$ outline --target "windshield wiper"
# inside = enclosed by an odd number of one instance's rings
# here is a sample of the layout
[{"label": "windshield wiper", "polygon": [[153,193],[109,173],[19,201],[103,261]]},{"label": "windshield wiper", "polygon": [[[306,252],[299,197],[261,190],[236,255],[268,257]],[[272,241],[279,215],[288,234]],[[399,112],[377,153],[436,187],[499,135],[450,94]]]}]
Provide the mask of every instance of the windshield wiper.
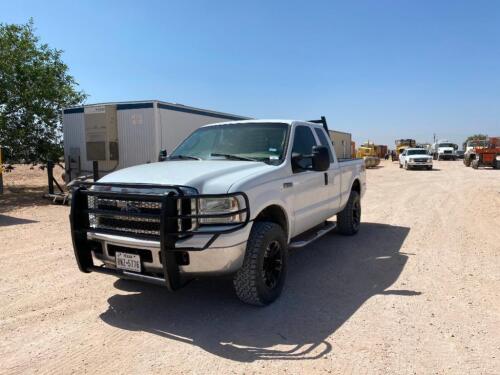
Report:
[{"label": "windshield wiper", "polygon": [[251,158],[235,155],[231,154],[217,153],[211,153],[210,156],[223,157],[224,157],[231,160],[235,160],[252,161],[259,161],[259,160]]},{"label": "windshield wiper", "polygon": [[169,160],[181,159],[182,160],[202,160],[201,158],[193,156],[187,155],[173,155],[169,157]]}]

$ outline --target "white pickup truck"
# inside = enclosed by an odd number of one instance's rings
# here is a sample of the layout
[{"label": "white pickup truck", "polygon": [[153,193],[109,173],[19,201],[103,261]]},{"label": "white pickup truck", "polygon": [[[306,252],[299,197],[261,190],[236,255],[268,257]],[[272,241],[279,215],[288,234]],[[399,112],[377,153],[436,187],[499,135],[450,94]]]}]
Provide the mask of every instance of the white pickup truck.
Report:
[{"label": "white pickup truck", "polygon": [[[338,162],[327,132],[326,119],[313,122],[278,120],[247,120],[207,125],[195,131],[172,152],[165,161],[127,168],[108,174],[95,183],[80,184],[73,190],[70,219],[74,251],[80,271],[99,272],[166,286],[173,291],[194,278],[205,276],[232,275],[236,293],[243,302],[263,306],[272,302],[281,294],[287,271],[288,250],[305,246],[335,228],[343,235],[353,235],[359,231],[361,216],[361,199],[366,189],[364,162],[360,158]],[[337,214],[337,222],[327,220]]]},{"label": "white pickup truck", "polygon": [[408,148],[401,153],[399,157],[399,167],[407,169],[416,168],[424,168],[430,170],[433,168],[433,158],[428,153],[426,149],[420,148]]}]

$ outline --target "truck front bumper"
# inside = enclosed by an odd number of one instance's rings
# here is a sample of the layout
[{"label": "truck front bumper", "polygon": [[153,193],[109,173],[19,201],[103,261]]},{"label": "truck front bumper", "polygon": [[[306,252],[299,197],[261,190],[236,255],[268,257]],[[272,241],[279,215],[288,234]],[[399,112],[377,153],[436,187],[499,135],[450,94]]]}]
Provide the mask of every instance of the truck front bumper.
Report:
[{"label": "truck front bumper", "polygon": [[433,159],[427,159],[429,160],[421,161],[409,160],[408,163],[409,166],[414,167],[422,166],[423,167],[428,167],[433,165],[432,160]]},{"label": "truck front bumper", "polygon": [[[179,263],[179,273],[183,276],[189,277],[204,276],[215,276],[231,274],[237,271],[242,265],[246,249],[246,240],[249,234],[250,225],[245,228],[227,235],[229,238],[221,238],[202,251],[184,251],[177,253],[181,256],[175,260]],[[120,275],[121,270],[116,269],[116,257],[115,253],[117,249],[122,251],[141,254],[141,266],[146,274],[159,274],[163,273],[163,268],[160,242],[156,241],[140,240],[128,237],[88,232],[87,237],[94,245],[92,252],[94,263],[101,262],[104,267],[114,270]],[[236,243],[229,246],[228,243]]]},{"label": "truck front bumper", "polygon": [[[246,249],[246,242],[251,228],[248,198],[244,193],[213,195],[184,194],[180,187],[163,185],[93,183],[95,184],[83,184],[74,190],[72,194],[70,219],[74,253],[81,272],[99,272],[120,277],[145,281],[165,286],[172,291],[178,289],[194,276],[228,274],[234,272],[241,267]],[[245,201],[244,207],[229,214],[194,214],[191,206],[185,203],[202,198],[226,197],[238,195]],[[191,227],[191,223],[201,218],[223,218],[235,214],[240,215],[240,222],[228,224],[214,224]],[[117,268],[118,252],[128,254],[138,260],[140,268],[133,272]],[[101,225],[100,217],[107,219],[107,225]],[[87,188],[100,185],[103,190]],[[112,205],[119,201],[121,209]],[[136,192],[151,189],[150,193]],[[91,205],[88,198],[93,196]]]},{"label": "truck front bumper", "polygon": [[442,153],[444,154],[438,154],[438,158],[441,160],[449,160],[456,159],[457,157],[456,155],[452,154],[446,154]]}]

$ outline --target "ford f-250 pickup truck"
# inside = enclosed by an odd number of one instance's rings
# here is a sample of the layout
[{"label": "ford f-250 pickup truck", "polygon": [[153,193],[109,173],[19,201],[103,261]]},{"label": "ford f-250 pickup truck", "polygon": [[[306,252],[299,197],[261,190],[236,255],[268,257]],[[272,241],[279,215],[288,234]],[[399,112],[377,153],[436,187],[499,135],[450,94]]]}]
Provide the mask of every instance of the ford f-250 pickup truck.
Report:
[{"label": "ford f-250 pickup truck", "polygon": [[[313,122],[278,120],[248,120],[207,125],[195,131],[168,156],[165,161],[126,168],[109,174],[94,183],[82,183],[73,189],[70,218],[74,251],[79,268],[84,272],[98,272],[163,285],[173,291],[192,279],[205,276],[232,275],[236,295],[247,304],[268,305],[281,294],[287,271],[288,250],[305,246],[335,228],[343,235],[353,235],[359,231],[361,216],[361,200],[366,188],[364,162],[360,159],[338,161],[327,132],[326,119]],[[328,221],[335,214],[338,220]]]},{"label": "ford f-250 pickup truck", "polygon": [[408,170],[412,168],[425,168],[429,170],[433,168],[432,156],[430,156],[426,150],[422,148],[407,148],[400,154],[399,159],[399,167]]}]

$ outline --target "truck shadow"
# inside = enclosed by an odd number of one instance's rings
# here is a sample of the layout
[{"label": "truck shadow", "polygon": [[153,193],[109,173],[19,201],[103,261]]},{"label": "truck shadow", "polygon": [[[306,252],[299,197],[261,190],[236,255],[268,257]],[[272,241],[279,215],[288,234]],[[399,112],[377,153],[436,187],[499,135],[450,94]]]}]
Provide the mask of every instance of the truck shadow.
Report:
[{"label": "truck shadow", "polygon": [[238,300],[233,293],[231,281],[226,279],[215,279],[195,281],[179,292],[169,293],[164,288],[118,279],[114,286],[131,294],[117,294],[109,298],[109,309],[101,314],[101,319],[112,326],[133,331],[144,331],[169,339],[195,345],[215,355],[236,361],[245,362],[266,359],[304,360],[320,358],[332,350],[331,343],[325,340],[340,327],[372,296],[383,295],[415,296],[421,293],[409,290],[393,290],[387,289],[398,279],[409,257],[399,251],[409,232],[410,228],[373,223],[363,223],[360,233],[353,237],[344,237],[336,234],[328,235],[307,247],[291,254],[287,284],[282,296],[272,305],[262,308],[245,305]]},{"label": "truck shadow", "polygon": [[407,170],[407,171],[412,172],[437,172],[441,170],[442,169],[434,168],[430,169],[430,170],[423,168],[412,168]]}]

